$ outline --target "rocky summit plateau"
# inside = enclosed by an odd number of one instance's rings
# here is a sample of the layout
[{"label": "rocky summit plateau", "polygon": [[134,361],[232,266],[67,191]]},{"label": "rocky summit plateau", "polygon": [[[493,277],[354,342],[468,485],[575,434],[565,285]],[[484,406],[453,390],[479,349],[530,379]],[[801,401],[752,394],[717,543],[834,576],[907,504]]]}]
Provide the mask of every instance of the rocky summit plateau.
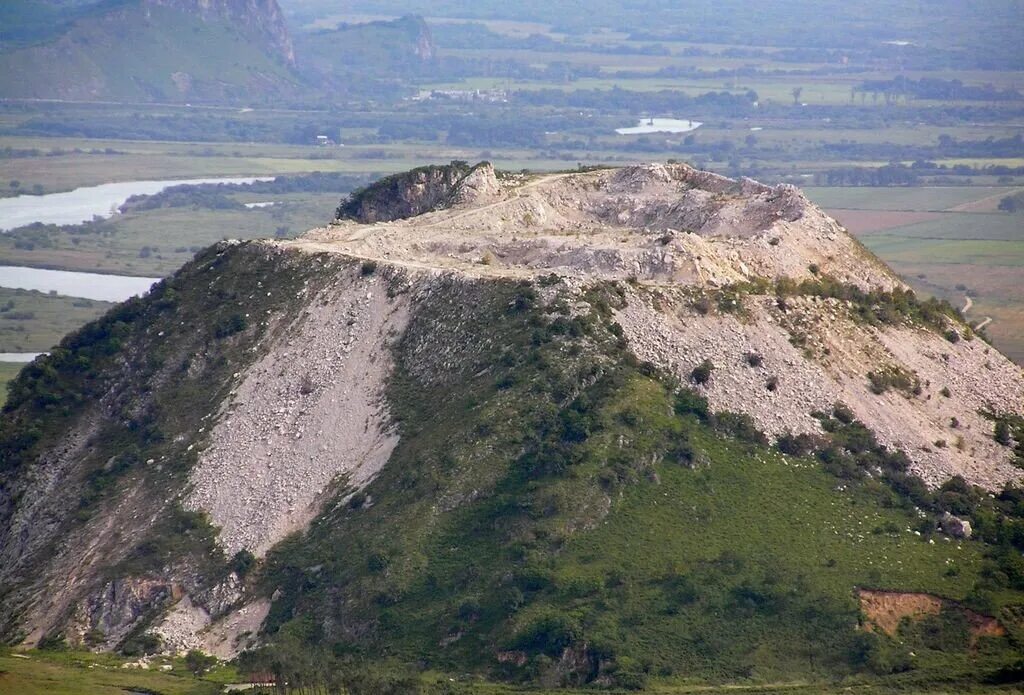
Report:
[{"label": "rocky summit plateau", "polygon": [[1005,673],[1018,656],[1024,629],[1024,492],[1024,374],[946,304],[921,298],[795,187],[730,179],[675,163],[533,175],[496,172],[490,164],[451,163],[390,176],[341,200],[335,221],[291,241],[225,242],[210,248],[146,296],[121,305],[27,367],[13,383],[0,427],[0,632],[11,644],[67,643],[130,653],[199,649],[225,659],[313,673],[313,663],[384,657],[403,668],[546,686],[594,685],[636,688],[658,678],[772,682],[847,677],[935,677],[941,658],[980,658],[985,674]]}]

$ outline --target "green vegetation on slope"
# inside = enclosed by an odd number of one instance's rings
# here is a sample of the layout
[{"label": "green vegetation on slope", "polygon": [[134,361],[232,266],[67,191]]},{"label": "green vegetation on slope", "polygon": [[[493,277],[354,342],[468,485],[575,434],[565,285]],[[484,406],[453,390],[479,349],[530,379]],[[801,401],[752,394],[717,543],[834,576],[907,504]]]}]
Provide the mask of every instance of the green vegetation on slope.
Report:
[{"label": "green vegetation on slope", "polygon": [[[468,671],[506,680],[553,685],[600,683],[636,688],[650,683],[819,681],[900,676],[901,683],[964,678],[974,681],[1012,661],[1020,635],[986,641],[984,652],[969,654],[964,640],[930,641],[909,632],[897,640],[858,629],[857,587],[929,592],[995,609],[1023,603],[1024,574],[986,558],[985,543],[937,539],[909,496],[928,509],[947,509],[945,496],[934,499],[848,419],[833,421],[834,443],[819,450],[818,458],[793,458],[769,449],[744,417],[709,414],[699,398],[673,395],[673,385],[628,355],[607,310],[618,299],[614,289],[592,292],[583,314],[570,312],[564,299],[544,307],[533,288],[507,283],[486,293],[475,287],[435,292],[395,351],[399,372],[388,394],[403,436],[388,466],[366,490],[330,506],[306,534],[297,535],[270,553],[261,582],[280,593],[267,624],[273,646],[242,661],[275,669],[291,682],[312,684],[344,673],[361,659],[382,657],[441,671]],[[988,514],[998,534],[1023,540],[1020,503],[1011,495],[994,507],[976,499],[959,513]],[[465,346],[467,336],[485,336],[483,345],[434,370],[416,364],[429,345]],[[892,468],[890,488],[866,473],[881,462]],[[975,495],[953,486],[953,498]]]}]

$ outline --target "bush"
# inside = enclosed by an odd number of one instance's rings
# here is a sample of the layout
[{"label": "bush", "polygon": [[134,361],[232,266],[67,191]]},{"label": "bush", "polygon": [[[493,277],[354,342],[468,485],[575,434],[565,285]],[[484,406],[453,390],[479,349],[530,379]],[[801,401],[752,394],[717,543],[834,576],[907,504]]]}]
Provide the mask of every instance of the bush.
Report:
[{"label": "bush", "polygon": [[706,384],[710,380],[714,367],[713,363],[708,359],[706,359],[691,371],[691,380],[698,385]]},{"label": "bush", "polygon": [[247,549],[241,549],[233,557],[231,565],[234,572],[240,577],[244,577],[250,570],[255,563],[256,559],[253,553]]},{"label": "bush", "polygon": [[868,373],[867,377],[870,383],[870,388],[873,393],[880,395],[892,388],[902,391],[909,395],[919,395],[922,391],[920,380],[900,367],[889,366]]},{"label": "bush", "polygon": [[702,420],[706,420],[709,415],[709,407],[707,399],[696,392],[687,388],[683,388],[676,394],[674,408],[676,414],[680,416],[690,414],[696,415]]},{"label": "bush", "polygon": [[842,403],[837,402],[833,408],[833,417],[840,422],[844,424],[851,424],[856,420],[855,415],[849,407]]},{"label": "bush", "polygon": [[1010,428],[1006,420],[1002,419],[998,419],[995,423],[994,430],[994,438],[996,442],[1004,446],[1009,446],[1011,442]]},{"label": "bush", "polygon": [[215,666],[217,662],[216,657],[207,655],[200,651],[192,649],[185,655],[185,662],[186,666],[194,675],[199,676],[205,673]]},{"label": "bush", "polygon": [[142,656],[157,653],[162,648],[162,641],[160,637],[152,633],[145,633],[130,637],[122,644],[120,650],[123,655],[128,656]]},{"label": "bush", "polygon": [[245,330],[247,326],[247,322],[244,316],[236,313],[218,322],[215,328],[215,336],[219,339],[227,337]]},{"label": "bush", "polygon": [[537,617],[529,623],[519,632],[514,641],[514,648],[531,653],[540,653],[553,657],[559,657],[565,649],[581,637],[581,631],[577,622],[565,615],[559,614]]},{"label": "bush", "polygon": [[758,353],[754,352],[748,352],[745,356],[746,361],[749,366],[754,367],[759,367],[763,364],[763,360],[762,356]]}]

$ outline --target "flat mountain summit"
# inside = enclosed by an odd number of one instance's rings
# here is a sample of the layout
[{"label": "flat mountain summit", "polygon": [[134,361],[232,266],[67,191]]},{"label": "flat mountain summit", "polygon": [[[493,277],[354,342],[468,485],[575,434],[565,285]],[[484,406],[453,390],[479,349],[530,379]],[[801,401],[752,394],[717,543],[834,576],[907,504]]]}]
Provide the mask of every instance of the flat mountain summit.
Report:
[{"label": "flat mountain summit", "polygon": [[729,179],[674,163],[527,176],[456,162],[388,177],[342,200],[335,221],[292,241],[226,242],[210,248],[142,299],[126,302],[27,367],[13,383],[0,430],[0,626],[7,641],[29,645],[61,642],[132,652],[197,649],[290,672],[324,674],[378,654],[403,667],[532,684],[637,687],[658,679],[782,682],[797,679],[943,677],[950,659],[968,659],[980,639],[989,640],[971,678],[1000,673],[1012,663],[1024,628],[1024,573],[1020,573],[1024,375],[942,302],[920,299],[796,188]]},{"label": "flat mountain summit", "polygon": [[[545,176],[497,176],[488,163],[470,167],[429,168],[385,181],[339,210],[343,218],[330,228],[307,233],[302,242],[324,242],[328,248],[355,255],[495,275],[526,275],[550,272],[575,276],[714,287],[761,277],[812,278],[812,267],[841,281],[886,290],[902,285],[892,272],[845,234],[841,227],[789,185],[769,187],[747,178],[736,181],[682,164],[659,164]],[[404,188],[406,196],[389,195],[379,204],[373,198],[390,184]]]}]

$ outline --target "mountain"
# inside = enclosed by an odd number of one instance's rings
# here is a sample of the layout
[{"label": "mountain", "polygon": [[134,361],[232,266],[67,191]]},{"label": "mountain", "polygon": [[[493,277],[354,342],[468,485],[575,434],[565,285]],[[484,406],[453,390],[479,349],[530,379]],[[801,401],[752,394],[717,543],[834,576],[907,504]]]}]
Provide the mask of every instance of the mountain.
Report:
[{"label": "mountain", "polygon": [[335,222],[292,241],[227,242],[211,247],[145,297],[119,306],[25,368],[12,384],[0,427],[0,624],[5,641],[22,645],[70,643],[137,654],[150,650],[199,648],[295,685],[348,686],[352,692],[475,692],[484,679],[549,687],[804,683],[950,690],[1018,679],[1024,620],[1023,374],[941,302],[920,299],[796,188],[725,178],[675,163],[521,176],[454,161],[389,177],[342,200]]},{"label": "mountain", "polygon": [[62,7],[16,0],[3,11],[10,21],[0,52],[0,94],[6,97],[87,100],[101,99],[174,101],[263,99],[296,91],[298,82],[292,70],[295,60],[290,36],[276,0],[113,0]]},{"label": "mountain", "polygon": [[400,84],[400,80],[425,74],[437,67],[437,49],[431,32],[423,17],[407,16],[398,19],[341,25],[333,29],[304,32],[296,37],[297,50],[302,58],[301,70],[311,84],[332,84],[332,92],[366,90],[368,81],[373,80],[385,83]]}]

